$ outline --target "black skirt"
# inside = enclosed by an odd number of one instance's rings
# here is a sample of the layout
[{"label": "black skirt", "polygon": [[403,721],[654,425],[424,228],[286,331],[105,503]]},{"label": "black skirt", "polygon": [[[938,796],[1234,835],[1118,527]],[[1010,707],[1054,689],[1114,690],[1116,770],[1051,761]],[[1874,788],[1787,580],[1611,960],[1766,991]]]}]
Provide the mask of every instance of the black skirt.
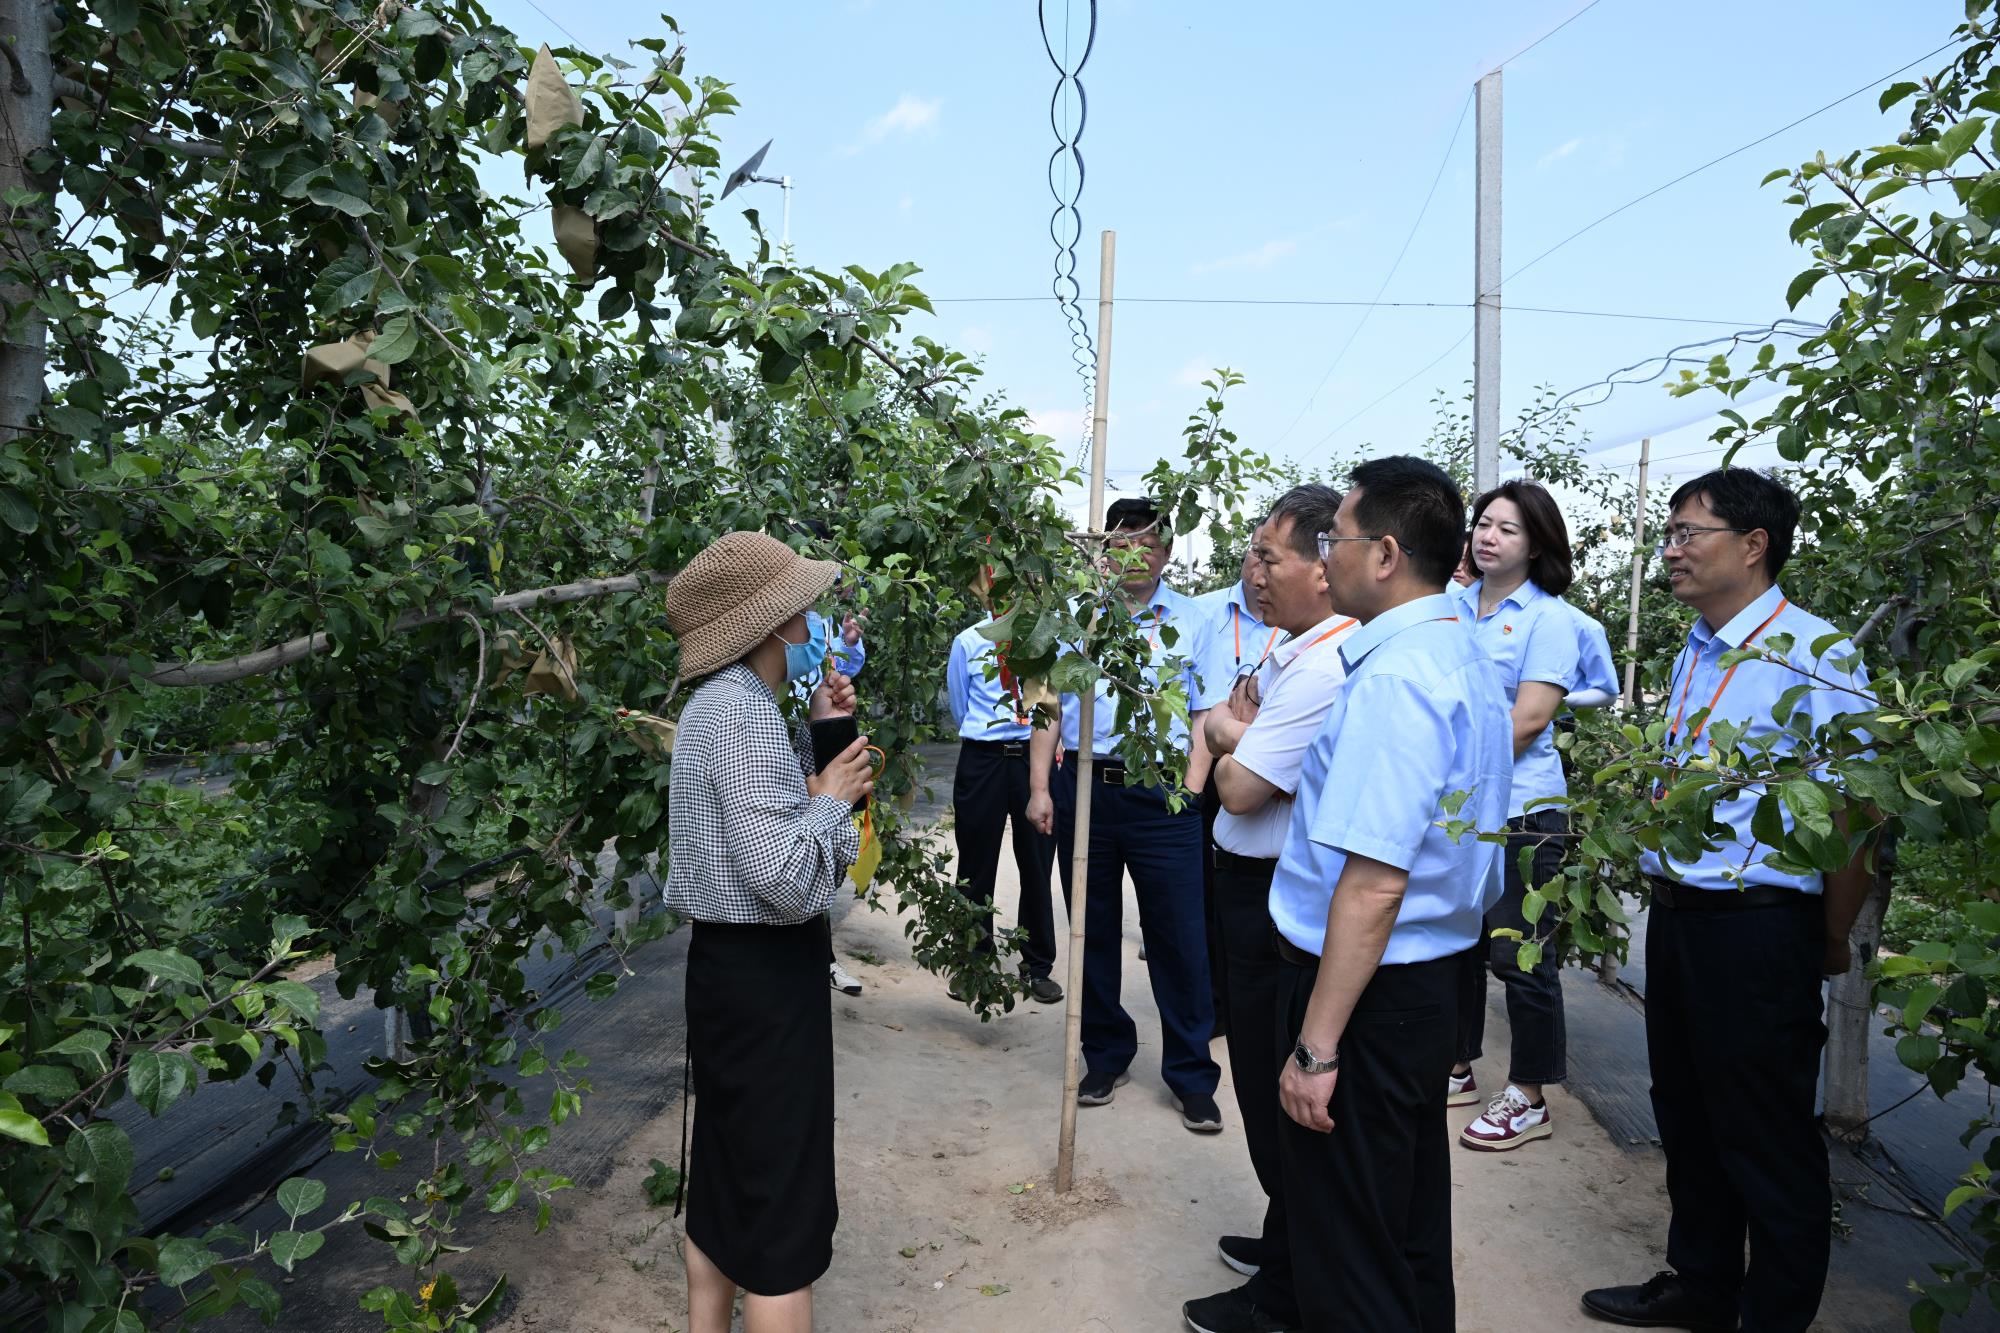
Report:
[{"label": "black skirt", "polygon": [[794,926],[753,926],[695,922],[686,971],[686,1007],[695,1109],[687,1185],[687,1235],[727,1277],[752,1294],[778,1296],[809,1286],[829,1268],[838,1211],[835,1186],[833,1058],[827,966],[830,924],[821,916]]}]

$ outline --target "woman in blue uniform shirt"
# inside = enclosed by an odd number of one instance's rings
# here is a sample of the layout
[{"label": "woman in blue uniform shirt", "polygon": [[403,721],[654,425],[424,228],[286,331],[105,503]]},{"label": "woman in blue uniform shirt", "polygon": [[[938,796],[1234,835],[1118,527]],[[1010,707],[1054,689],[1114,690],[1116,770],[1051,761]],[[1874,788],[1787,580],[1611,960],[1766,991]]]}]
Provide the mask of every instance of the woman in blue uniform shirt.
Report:
[{"label": "woman in blue uniform shirt", "polygon": [[[1561,509],[1546,489],[1534,481],[1514,479],[1485,494],[1475,503],[1468,565],[1478,581],[1451,590],[1480,645],[1500,667],[1511,710],[1515,759],[1510,797],[1504,892],[1485,918],[1489,938],[1469,953],[1461,987],[1459,1058],[1447,1090],[1450,1105],[1475,1105],[1481,1098],[1472,1066],[1481,1053],[1485,1015],[1485,974],[1489,965],[1504,983],[1511,1039],[1509,1080],[1459,1138],[1464,1147],[1486,1151],[1511,1150],[1553,1132],[1543,1086],[1566,1078],[1566,1036],[1557,942],[1525,919],[1522,902],[1531,883],[1521,875],[1519,852],[1533,846],[1532,885],[1544,885],[1559,874],[1567,823],[1565,810],[1531,803],[1568,794],[1551,724],[1569,692],[1589,685],[1586,659],[1609,660],[1608,641],[1600,654],[1581,652],[1578,616],[1560,597],[1573,583],[1572,551]],[[1518,965],[1519,940],[1490,933],[1506,927],[1544,944],[1540,959],[1526,971]],[[1600,625],[1588,623],[1598,642],[1606,639]]]}]

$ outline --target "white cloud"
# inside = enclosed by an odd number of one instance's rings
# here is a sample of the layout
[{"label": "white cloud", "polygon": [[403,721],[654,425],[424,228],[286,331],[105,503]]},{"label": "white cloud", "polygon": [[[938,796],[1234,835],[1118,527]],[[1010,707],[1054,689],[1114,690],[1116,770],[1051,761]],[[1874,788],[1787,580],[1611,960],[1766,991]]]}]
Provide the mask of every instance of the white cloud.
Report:
[{"label": "white cloud", "polygon": [[1297,252],[1300,242],[1294,236],[1270,240],[1250,251],[1193,264],[1190,271],[1196,275],[1222,271],[1245,269],[1265,269]]},{"label": "white cloud", "polygon": [[1593,170],[1615,170],[1621,166],[1631,145],[1630,138],[1614,134],[1590,134],[1569,139],[1539,157],[1535,165],[1536,171],[1546,171],[1573,157]]},{"label": "white cloud", "polygon": [[1029,421],[1032,432],[1049,436],[1062,446],[1067,447],[1081,440],[1086,424],[1085,411],[1082,407],[1070,408],[1050,408],[1030,410]]},{"label": "white cloud", "polygon": [[1585,142],[1584,138],[1578,137],[1569,140],[1542,156],[1537,162],[1537,170],[1544,170],[1575,153]]},{"label": "white cloud", "polygon": [[869,121],[863,128],[858,141],[843,148],[842,153],[852,155],[893,135],[911,136],[923,132],[934,132],[942,103],[942,98],[926,99],[911,93],[904,93],[889,111]]},{"label": "white cloud", "polygon": [[1187,361],[1174,376],[1174,383],[1184,387],[1197,387],[1205,380],[1211,378],[1219,361],[1215,358],[1204,356],[1195,356]]}]

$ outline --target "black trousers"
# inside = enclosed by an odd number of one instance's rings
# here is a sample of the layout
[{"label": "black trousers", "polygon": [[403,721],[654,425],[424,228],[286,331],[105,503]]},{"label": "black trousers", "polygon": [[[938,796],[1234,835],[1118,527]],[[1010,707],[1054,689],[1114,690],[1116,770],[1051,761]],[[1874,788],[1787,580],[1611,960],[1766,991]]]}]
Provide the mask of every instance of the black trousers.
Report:
[{"label": "black trousers", "polygon": [[1722,1298],[1738,1297],[1744,1333],[1788,1333],[1809,1328],[1819,1306],[1830,1257],[1831,1197],[1827,1152],[1815,1114],[1816,1079],[1825,1035],[1821,995],[1824,925],[1821,900],[1801,893],[1793,903],[1732,909],[1671,907],[1656,900],[1648,919],[1646,1019],[1654,1111],[1665,1155],[1672,1212],[1666,1260],[1682,1277]]},{"label": "black trousers", "polygon": [[[953,786],[954,833],[962,891],[970,902],[993,904],[1001,844],[1011,821],[1013,853],[1021,888],[1017,917],[1027,938],[1021,950],[1022,970],[1032,976],[1050,977],[1057,949],[1050,887],[1055,840],[1029,826],[1026,815],[1029,787],[1025,742],[1017,743],[1022,752],[1010,755],[1010,743],[964,740],[961,744]],[[992,948],[992,914],[984,922],[984,948]]]},{"label": "black trousers", "polygon": [[[1542,886],[1559,875],[1564,854],[1564,841],[1547,835],[1568,832],[1567,814],[1560,810],[1547,810],[1511,819],[1504,857],[1506,891],[1483,921],[1487,939],[1462,955],[1457,1060],[1468,1065],[1481,1056],[1486,1018],[1486,975],[1489,968],[1503,983],[1511,1040],[1510,1081],[1516,1083],[1560,1083],[1566,1079],[1566,1019],[1561,985],[1558,942],[1553,935],[1554,910],[1544,912],[1539,923],[1528,923],[1522,911],[1529,884],[1521,875],[1519,861],[1522,848],[1532,848],[1533,885]],[[1524,971],[1517,963],[1521,940],[1490,935],[1500,928],[1520,930],[1523,940],[1541,940],[1545,951],[1533,968]]]},{"label": "black trousers", "polygon": [[1293,1045],[1280,1002],[1280,983],[1285,976],[1268,907],[1269,889],[1276,862],[1223,855],[1211,858],[1216,923],[1227,968],[1227,1003],[1235,1018],[1228,1026],[1226,1042],[1243,1133],[1256,1177],[1268,1200],[1262,1226],[1263,1264],[1249,1284],[1251,1299],[1283,1322],[1297,1321],[1285,1197],[1285,1176],[1279,1144],[1280,1125],[1286,1118],[1277,1096],[1282,1057]]},{"label": "black trousers", "polygon": [[1211,854],[1214,847],[1214,825],[1222,807],[1212,770],[1199,800],[1202,822],[1204,911],[1212,999],[1217,1033],[1226,1030],[1229,1018],[1227,976],[1227,951],[1223,943],[1222,928],[1217,900],[1217,882]]},{"label": "black trousers", "polygon": [[[1449,1333],[1456,1328],[1450,1214],[1450,1158],[1443,1091],[1452,1060],[1461,959],[1451,956],[1429,962],[1380,966],[1361,995],[1339,1046],[1342,1063],[1329,1110],[1335,1128],[1323,1135],[1282,1116],[1279,1141],[1286,1180],[1286,1209],[1302,1328],[1347,1333]],[[1285,961],[1280,985],[1287,1045],[1302,1027],[1317,970]]]}]

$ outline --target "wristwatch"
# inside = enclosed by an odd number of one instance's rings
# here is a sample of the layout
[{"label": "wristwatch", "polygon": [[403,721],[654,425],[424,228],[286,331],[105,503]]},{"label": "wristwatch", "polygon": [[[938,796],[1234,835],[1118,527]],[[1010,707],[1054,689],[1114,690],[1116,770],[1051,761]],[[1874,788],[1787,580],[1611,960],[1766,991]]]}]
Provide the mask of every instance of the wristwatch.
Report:
[{"label": "wristwatch", "polygon": [[1340,1065],[1340,1055],[1337,1048],[1329,1058],[1319,1059],[1302,1039],[1296,1042],[1292,1057],[1294,1062],[1301,1071],[1308,1074],[1321,1074],[1337,1070]]}]

